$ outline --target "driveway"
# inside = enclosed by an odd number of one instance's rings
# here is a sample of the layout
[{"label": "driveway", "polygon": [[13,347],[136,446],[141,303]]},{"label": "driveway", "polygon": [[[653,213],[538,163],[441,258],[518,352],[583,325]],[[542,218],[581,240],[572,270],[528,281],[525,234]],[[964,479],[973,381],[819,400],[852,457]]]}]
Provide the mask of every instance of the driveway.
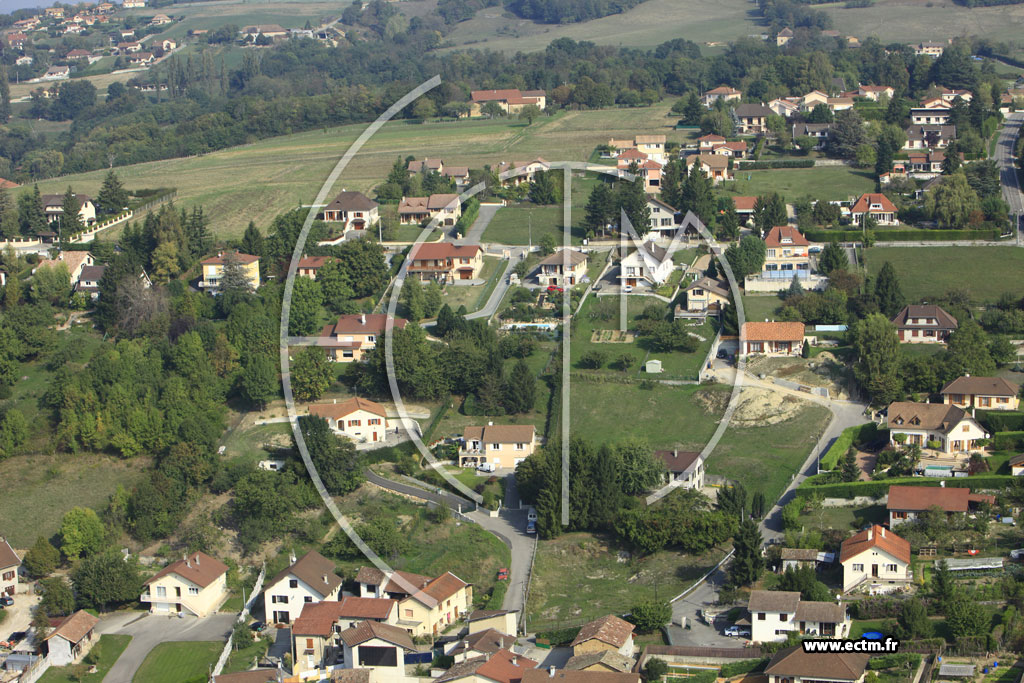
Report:
[{"label": "driveway", "polygon": [[671,645],[702,647],[735,647],[742,643],[736,639],[724,636],[720,633],[728,625],[724,619],[718,619],[714,625],[707,625],[699,618],[700,610],[725,611],[729,608],[716,606],[718,591],[726,579],[726,573],[723,566],[685,597],[672,603],[673,617],[673,624],[681,623],[684,617],[690,628],[686,629],[673,625],[668,628]]},{"label": "driveway", "polygon": [[124,612],[102,617],[96,629],[98,633],[124,634],[132,636],[132,640],[104,679],[104,683],[129,683],[148,654],[158,643],[169,642],[226,641],[237,614],[216,614],[203,619],[192,617],[176,617],[137,612]]},{"label": "driveway", "polygon": [[20,631],[28,632],[32,619],[32,611],[38,603],[40,598],[38,594],[19,593],[14,596],[14,605],[4,609],[7,615],[0,629],[0,640],[8,640],[11,633]]},{"label": "driveway", "polygon": [[465,237],[456,240],[456,244],[479,244],[482,236],[488,225],[501,207],[500,205],[492,204],[488,204],[479,206],[477,218],[469,229]]}]

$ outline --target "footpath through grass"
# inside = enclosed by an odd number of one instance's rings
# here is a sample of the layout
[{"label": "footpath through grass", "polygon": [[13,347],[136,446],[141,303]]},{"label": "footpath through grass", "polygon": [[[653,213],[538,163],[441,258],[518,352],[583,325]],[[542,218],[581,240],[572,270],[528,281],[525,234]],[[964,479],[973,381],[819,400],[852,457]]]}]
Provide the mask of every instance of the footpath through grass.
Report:
[{"label": "footpath through grass", "polygon": [[96,654],[98,658],[96,665],[97,669],[96,673],[87,674],[82,677],[78,676],[80,668],[87,665],[81,664],[76,666],[52,667],[39,679],[39,683],[101,683],[110,669],[118,659],[131,640],[129,635],[103,634],[93,648],[90,654]]},{"label": "footpath through grass", "polygon": [[147,655],[133,678],[133,683],[198,683],[206,681],[211,666],[216,662],[225,643],[219,641],[203,641],[199,642],[165,642],[158,645]]}]

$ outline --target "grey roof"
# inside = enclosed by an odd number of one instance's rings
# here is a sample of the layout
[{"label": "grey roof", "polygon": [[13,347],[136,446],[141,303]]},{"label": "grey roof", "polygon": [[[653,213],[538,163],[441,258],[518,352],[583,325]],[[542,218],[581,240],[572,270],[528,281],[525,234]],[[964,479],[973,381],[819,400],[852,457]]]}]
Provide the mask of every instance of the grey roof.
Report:
[{"label": "grey roof", "polygon": [[973,677],[976,669],[975,665],[943,662],[940,666],[939,676],[962,677]]},{"label": "grey roof", "polygon": [[774,112],[769,108],[762,104],[742,104],[735,107],[734,111],[737,117],[766,117],[772,115]]},{"label": "grey roof", "polygon": [[343,191],[338,193],[334,199],[324,210],[360,211],[368,211],[378,206],[378,204],[361,193],[354,191]]},{"label": "grey roof", "polygon": [[566,663],[564,668],[571,670],[584,670],[596,664],[602,664],[616,671],[623,672],[630,672],[634,665],[634,661],[630,658],[625,656],[614,650],[602,650],[604,651],[587,653],[571,657]]},{"label": "grey roof", "polygon": [[795,613],[800,603],[800,593],[795,591],[778,591],[754,590],[750,593],[748,608],[751,613],[762,612],[774,612]]},{"label": "grey roof", "polygon": [[786,548],[781,549],[781,559],[784,561],[788,560],[803,561],[816,561],[818,556],[818,551],[814,549]]},{"label": "grey roof", "polygon": [[801,601],[796,611],[795,621],[801,621],[823,623],[841,623],[845,620],[846,610],[845,606],[841,603],[837,604],[829,602],[809,601]]},{"label": "grey roof", "polygon": [[823,132],[831,131],[834,127],[834,123],[799,123],[794,125],[793,136],[811,135]]},{"label": "grey roof", "polygon": [[562,265],[565,261],[565,252],[568,251],[568,259],[570,266],[575,266],[587,260],[587,256],[580,251],[572,249],[567,250],[563,249],[554,252],[541,261],[539,265]]},{"label": "grey roof", "polygon": [[947,568],[952,571],[963,571],[989,569],[999,569],[1003,567],[1003,559],[999,557],[970,557],[968,558],[954,558],[946,559]]}]

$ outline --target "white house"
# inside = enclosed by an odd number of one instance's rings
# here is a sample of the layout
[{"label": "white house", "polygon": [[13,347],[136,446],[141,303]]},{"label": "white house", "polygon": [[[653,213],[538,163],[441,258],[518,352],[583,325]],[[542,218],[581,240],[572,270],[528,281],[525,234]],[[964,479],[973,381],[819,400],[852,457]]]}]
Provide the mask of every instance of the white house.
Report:
[{"label": "white house", "polygon": [[388,420],[385,408],[376,402],[354,396],[339,403],[310,405],[310,414],[325,418],[333,431],[348,437],[354,441],[369,442],[381,441],[385,439],[388,426]]},{"label": "white house", "polygon": [[899,435],[903,435],[903,443],[933,450],[948,454],[961,453],[983,448],[977,444],[978,440],[986,439],[990,436],[979,423],[963,409],[955,405],[908,402],[900,402],[890,404],[887,411],[887,426],[890,431],[890,443],[895,444],[901,443]]},{"label": "white house", "polygon": [[676,210],[666,203],[657,198],[648,196],[647,203],[650,214],[650,231],[654,232],[656,231],[671,237],[677,228],[675,224],[675,218]]},{"label": "white house", "polygon": [[344,630],[339,634],[343,647],[345,668],[369,668],[377,678],[405,678],[405,654],[415,652],[415,647],[408,632],[400,627],[372,621],[363,621],[356,627]]},{"label": "white house", "polygon": [[18,591],[19,571],[21,564],[21,559],[13,549],[5,538],[0,537],[0,594],[14,596]]},{"label": "white house", "polygon": [[679,482],[677,487],[699,489],[704,487],[704,461],[700,457],[700,452],[675,450],[661,450],[655,451],[655,457],[659,459],[665,464],[667,479],[667,483]]},{"label": "white house", "polygon": [[884,527],[876,524],[845,540],[841,545],[840,560],[843,570],[843,591],[848,592],[866,582],[873,584],[895,585],[904,584],[913,578],[909,570],[911,555],[910,543]]},{"label": "white house", "polygon": [[292,554],[290,566],[280,572],[267,583],[264,592],[265,613],[268,622],[289,624],[302,612],[303,604],[337,600],[341,591],[342,578],[336,575],[334,563],[315,551],[310,551],[298,560]]},{"label": "white house", "polygon": [[674,267],[671,256],[666,249],[658,246],[652,241],[646,241],[635,250],[621,260],[619,277],[620,285],[634,287],[645,284],[654,287],[658,286],[666,282]]},{"label": "white house", "polygon": [[870,655],[866,653],[809,653],[804,651],[801,644],[778,651],[770,660],[765,670],[768,683],[861,683],[865,678],[865,674]]},{"label": "white house", "polygon": [[751,640],[756,643],[785,641],[790,632],[797,631],[803,635],[824,638],[845,638],[849,632],[851,621],[842,603],[803,601],[798,591],[775,591],[753,590],[748,602],[751,624]]}]

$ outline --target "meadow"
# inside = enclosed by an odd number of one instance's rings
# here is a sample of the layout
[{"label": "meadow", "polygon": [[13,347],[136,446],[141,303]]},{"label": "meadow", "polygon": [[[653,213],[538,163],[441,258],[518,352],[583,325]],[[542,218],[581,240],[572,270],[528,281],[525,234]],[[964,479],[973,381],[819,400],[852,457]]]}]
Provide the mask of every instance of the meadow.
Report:
[{"label": "meadow", "polygon": [[179,683],[208,675],[210,669],[216,661],[223,647],[223,642],[162,642],[149,652],[133,678],[135,683]]},{"label": "meadow", "polygon": [[975,303],[994,301],[1005,291],[1018,292],[1014,278],[1001,277],[995,274],[1024,273],[1024,250],[1012,247],[872,247],[863,253],[869,276],[875,277],[885,262],[891,262],[899,278],[902,291],[908,302],[913,303],[940,296],[953,289],[966,289]]},{"label": "meadow", "polygon": [[756,196],[772,192],[777,192],[790,202],[799,197],[806,196],[822,200],[846,200],[866,192],[874,192],[875,182],[871,173],[846,166],[828,166],[801,169],[739,170],[735,172],[735,181],[727,184],[727,190],[741,196]]},{"label": "meadow", "polygon": [[1019,5],[967,8],[950,0],[877,0],[868,7],[847,9],[839,3],[822,5],[818,8],[832,16],[836,28],[852,33],[862,39],[868,36],[877,36],[883,45],[891,42],[908,43],[924,41],[943,41],[947,38],[965,35],[983,36],[994,42],[1004,41],[1017,42],[1020,36],[1019,26],[1024,19],[1024,6]]},{"label": "meadow", "polygon": [[[251,219],[264,229],[277,214],[312,202],[334,164],[365,128],[363,123],[278,137],[194,157],[164,160],[117,168],[117,172],[128,189],[164,187],[178,188],[178,206],[203,205],[212,230],[220,238],[239,238]],[[333,191],[345,189],[368,192],[384,178],[397,157],[441,157],[448,163],[482,167],[486,164],[543,157],[549,160],[588,160],[595,146],[613,137],[663,133],[671,140],[684,140],[686,133],[673,130],[666,115],[670,101],[644,108],[562,112],[535,120],[531,126],[514,119],[413,123],[394,121],[387,124],[367,143],[342,174]],[[107,171],[101,170],[39,182],[42,192],[63,192],[70,184],[79,192],[95,195]],[[117,235],[113,232],[102,235],[105,240]]]}]

